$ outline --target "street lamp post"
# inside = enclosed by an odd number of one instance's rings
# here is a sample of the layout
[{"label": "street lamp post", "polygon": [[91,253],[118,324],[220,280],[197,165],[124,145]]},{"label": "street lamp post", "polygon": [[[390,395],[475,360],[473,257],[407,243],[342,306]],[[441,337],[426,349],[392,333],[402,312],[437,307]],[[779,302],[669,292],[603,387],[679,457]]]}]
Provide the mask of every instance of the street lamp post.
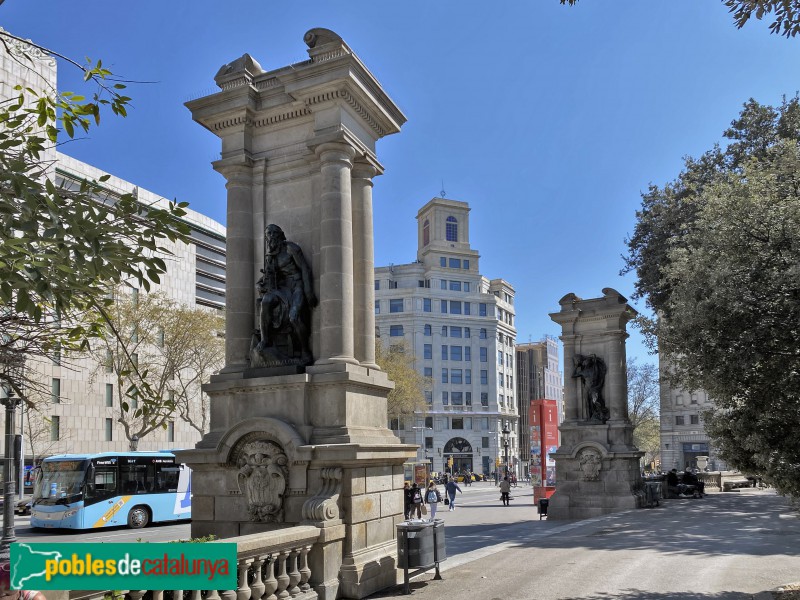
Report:
[{"label": "street lamp post", "polygon": [[4,504],[3,509],[3,535],[0,541],[0,555],[4,558],[10,555],[10,545],[16,541],[14,525],[14,498],[16,490],[16,477],[14,471],[16,454],[14,429],[16,416],[16,410],[22,399],[16,395],[12,382],[21,386],[24,367],[24,356],[15,352],[4,351],[0,357],[0,364],[4,375],[0,384],[0,402],[5,408],[5,441],[3,467]]},{"label": "street lamp post", "polygon": [[509,478],[509,436],[511,432],[508,427],[508,422],[504,422],[504,429],[502,430],[503,438],[503,443],[505,451],[505,476]]}]

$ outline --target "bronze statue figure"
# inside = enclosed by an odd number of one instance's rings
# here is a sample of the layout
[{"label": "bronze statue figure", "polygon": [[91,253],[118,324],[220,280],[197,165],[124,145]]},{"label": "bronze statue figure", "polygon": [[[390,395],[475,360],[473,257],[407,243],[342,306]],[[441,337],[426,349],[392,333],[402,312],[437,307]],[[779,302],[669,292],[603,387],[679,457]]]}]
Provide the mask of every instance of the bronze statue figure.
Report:
[{"label": "bronze statue figure", "polygon": [[287,240],[283,231],[278,225],[270,224],[265,229],[264,267],[261,271],[262,276],[258,281],[259,330],[255,334],[251,358],[251,366],[311,365],[313,361],[309,340],[310,334],[311,307],[317,306],[317,299],[314,293],[311,270],[299,246]]},{"label": "bronze statue figure", "polygon": [[582,378],[586,389],[587,415],[587,421],[605,423],[609,418],[610,414],[601,391],[604,385],[607,368],[603,360],[594,354],[588,355],[577,354],[574,358],[573,378]]}]

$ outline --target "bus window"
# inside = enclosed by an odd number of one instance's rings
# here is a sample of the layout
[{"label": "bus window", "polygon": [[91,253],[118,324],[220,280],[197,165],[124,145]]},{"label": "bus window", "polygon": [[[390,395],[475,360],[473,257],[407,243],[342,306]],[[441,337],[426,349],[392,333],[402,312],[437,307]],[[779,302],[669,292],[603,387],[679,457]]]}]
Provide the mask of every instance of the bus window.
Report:
[{"label": "bus window", "polygon": [[157,493],[177,492],[180,469],[179,465],[169,464],[156,464],[155,485],[153,491]]},{"label": "bus window", "polygon": [[89,481],[86,487],[86,494],[87,498],[104,498],[113,496],[117,494],[117,470],[116,466],[107,466],[99,465],[94,468],[94,474],[93,479]]},{"label": "bus window", "polygon": [[120,476],[122,487],[121,494],[126,495],[143,494],[151,492],[154,479],[154,466],[151,461],[149,464],[135,463],[120,465]]}]

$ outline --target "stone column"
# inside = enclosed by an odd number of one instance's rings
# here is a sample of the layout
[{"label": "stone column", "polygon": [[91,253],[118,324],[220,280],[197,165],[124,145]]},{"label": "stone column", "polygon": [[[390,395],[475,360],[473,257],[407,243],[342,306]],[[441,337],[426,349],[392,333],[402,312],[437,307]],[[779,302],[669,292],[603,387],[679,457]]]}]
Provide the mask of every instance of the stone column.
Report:
[{"label": "stone column", "polygon": [[214,164],[214,168],[226,178],[227,199],[226,250],[227,257],[236,257],[236,261],[228,261],[226,268],[226,358],[223,373],[243,371],[248,365],[247,361],[254,324],[255,286],[254,274],[255,270],[254,264],[252,190],[252,168],[248,161],[233,163],[221,161]]},{"label": "stone column", "polygon": [[375,334],[374,289],[374,245],[372,199],[373,178],[377,173],[377,169],[369,164],[355,163],[352,173],[352,190],[353,212],[355,297],[354,302],[355,326],[355,358],[364,366],[378,368],[375,362]]},{"label": "stone column", "polygon": [[578,420],[582,418],[580,406],[580,400],[577,393],[578,387],[577,379],[572,378],[572,374],[574,366],[575,344],[575,336],[570,336],[562,335],[560,339],[563,343],[564,353],[564,396],[565,420],[570,421]]},{"label": "stone column", "polygon": [[625,342],[629,335],[621,330],[616,335],[610,334],[606,346],[608,366],[608,373],[606,381],[607,396],[610,401],[609,407],[611,419],[617,421],[628,421],[626,357]]},{"label": "stone column", "polygon": [[355,151],[350,145],[339,142],[322,143],[316,150],[321,162],[322,190],[321,199],[320,274],[320,352],[316,364],[347,363],[357,364],[354,347],[354,293],[353,236],[351,184],[351,172]]}]

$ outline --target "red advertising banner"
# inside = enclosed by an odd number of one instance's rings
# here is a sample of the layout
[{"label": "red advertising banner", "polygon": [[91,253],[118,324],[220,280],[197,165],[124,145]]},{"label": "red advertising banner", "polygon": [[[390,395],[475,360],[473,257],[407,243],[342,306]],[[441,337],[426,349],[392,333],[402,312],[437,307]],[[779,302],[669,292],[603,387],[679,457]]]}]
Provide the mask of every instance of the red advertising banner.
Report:
[{"label": "red advertising banner", "polygon": [[531,482],[532,486],[555,486],[555,461],[549,456],[558,449],[558,419],[557,404],[555,400],[543,399],[531,400],[529,417],[531,453],[530,468]]}]

